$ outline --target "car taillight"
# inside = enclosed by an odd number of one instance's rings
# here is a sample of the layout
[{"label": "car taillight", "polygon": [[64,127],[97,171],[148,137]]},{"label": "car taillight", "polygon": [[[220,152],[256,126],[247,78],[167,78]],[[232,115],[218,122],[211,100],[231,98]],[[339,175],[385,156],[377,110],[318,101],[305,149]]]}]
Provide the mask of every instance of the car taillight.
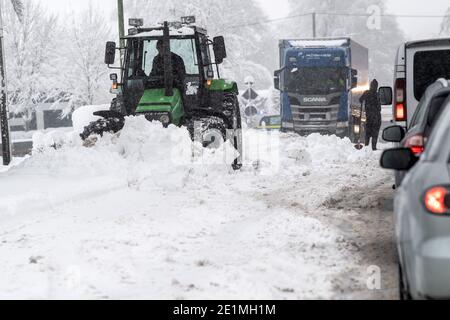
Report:
[{"label": "car taillight", "polygon": [[405,148],[410,148],[416,156],[420,155],[424,152],[425,148],[425,140],[423,136],[421,135],[415,135],[406,139],[405,144]]},{"label": "car taillight", "polygon": [[404,79],[397,79],[395,83],[395,92],[394,115],[395,121],[406,121],[407,119],[407,115],[406,94],[406,80]]},{"label": "car taillight", "polygon": [[427,191],[424,198],[424,202],[426,209],[430,212],[434,214],[441,215],[446,215],[450,214],[450,191],[448,187],[433,187]]},{"label": "car taillight", "polygon": [[396,104],[395,111],[395,117],[396,121],[405,121],[406,119],[406,112],[405,107],[403,103],[398,103],[400,104]]}]

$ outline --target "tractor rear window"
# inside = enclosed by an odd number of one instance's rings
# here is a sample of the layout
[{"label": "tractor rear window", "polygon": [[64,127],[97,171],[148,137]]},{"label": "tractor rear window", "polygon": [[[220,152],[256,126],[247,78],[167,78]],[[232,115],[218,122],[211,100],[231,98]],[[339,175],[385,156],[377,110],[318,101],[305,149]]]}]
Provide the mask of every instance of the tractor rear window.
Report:
[{"label": "tractor rear window", "polygon": [[427,51],[417,52],[414,57],[414,93],[416,100],[420,101],[424,94],[428,86],[435,82],[437,79],[441,78],[450,79],[450,50],[436,50],[434,51]]}]

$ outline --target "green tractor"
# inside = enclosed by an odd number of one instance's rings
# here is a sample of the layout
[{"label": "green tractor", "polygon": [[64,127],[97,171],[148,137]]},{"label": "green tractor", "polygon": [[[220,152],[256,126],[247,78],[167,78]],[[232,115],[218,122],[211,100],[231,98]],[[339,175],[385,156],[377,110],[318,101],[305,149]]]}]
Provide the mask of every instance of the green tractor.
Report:
[{"label": "green tractor", "polygon": [[[110,74],[113,84],[111,92],[117,95],[113,100],[109,111],[101,111],[93,114],[102,118],[87,126],[81,136],[85,142],[106,132],[117,133],[124,127],[125,117],[130,115],[145,116],[148,121],[160,121],[165,127],[172,125],[187,127],[193,140],[201,142],[204,147],[214,148],[229,140],[240,155],[233,163],[233,167],[236,171],[242,167],[242,127],[238,96],[238,88],[236,82],[220,79],[219,66],[227,56],[224,39],[220,36],[210,40],[205,30],[195,25],[195,17],[186,17],[180,22],[165,23],[151,28],[143,28],[143,19],[130,19],[131,28],[124,39],[126,44],[124,48],[117,48],[113,41],[106,44],[105,62],[111,68],[115,61],[116,50],[120,50],[123,57],[122,67],[116,69],[120,70],[122,82],[118,82],[118,74]],[[211,55],[211,46],[214,53],[214,62]]]}]

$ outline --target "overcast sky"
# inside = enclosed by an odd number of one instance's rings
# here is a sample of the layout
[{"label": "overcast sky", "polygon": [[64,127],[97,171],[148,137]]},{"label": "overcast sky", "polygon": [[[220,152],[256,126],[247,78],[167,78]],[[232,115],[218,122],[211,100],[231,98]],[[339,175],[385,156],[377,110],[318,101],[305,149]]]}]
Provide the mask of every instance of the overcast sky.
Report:
[{"label": "overcast sky", "polygon": [[[450,4],[450,0],[430,0],[426,1],[420,0],[387,0],[387,7],[388,13],[399,14],[444,15]],[[433,37],[439,34],[441,19],[433,18],[421,18],[417,19],[407,18],[399,18],[400,25],[409,39],[413,39]],[[62,13],[72,10],[76,10],[87,7],[90,1],[102,7],[115,6],[117,0],[77,0],[76,2],[69,0],[33,0],[43,3],[53,12]],[[290,15],[288,6],[287,4],[288,0],[258,0],[265,9],[271,18],[276,18]]]}]

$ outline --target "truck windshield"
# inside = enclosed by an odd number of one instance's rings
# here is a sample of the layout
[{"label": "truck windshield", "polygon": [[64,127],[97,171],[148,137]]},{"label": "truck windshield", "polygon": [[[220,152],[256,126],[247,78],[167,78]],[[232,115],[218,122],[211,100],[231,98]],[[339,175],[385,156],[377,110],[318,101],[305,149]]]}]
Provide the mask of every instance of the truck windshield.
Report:
[{"label": "truck windshield", "polygon": [[[138,76],[148,76],[151,74],[153,67],[153,62],[158,55],[157,46],[157,40],[135,40],[132,44],[129,56],[129,66],[128,75],[129,77]],[[186,69],[186,74],[191,75],[198,75],[199,73],[196,48],[194,39],[171,39],[170,43],[171,47],[171,52],[182,58]]]},{"label": "truck windshield", "polygon": [[302,95],[327,95],[335,93],[339,93],[345,91],[346,87],[345,68],[295,68],[287,72],[287,87],[288,91],[298,93]]}]

